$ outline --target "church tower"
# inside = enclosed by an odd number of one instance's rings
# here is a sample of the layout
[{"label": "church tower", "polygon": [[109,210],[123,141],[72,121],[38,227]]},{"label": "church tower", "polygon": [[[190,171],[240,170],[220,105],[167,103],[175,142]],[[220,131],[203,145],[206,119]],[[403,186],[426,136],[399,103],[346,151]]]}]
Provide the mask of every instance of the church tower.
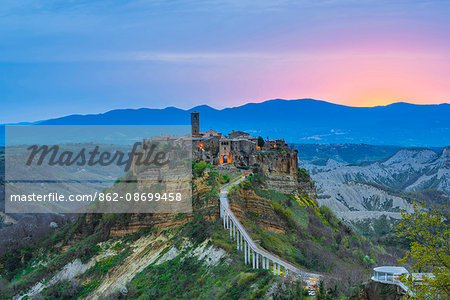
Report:
[{"label": "church tower", "polygon": [[199,113],[197,112],[191,112],[191,133],[192,137],[196,137],[200,136],[199,131]]}]

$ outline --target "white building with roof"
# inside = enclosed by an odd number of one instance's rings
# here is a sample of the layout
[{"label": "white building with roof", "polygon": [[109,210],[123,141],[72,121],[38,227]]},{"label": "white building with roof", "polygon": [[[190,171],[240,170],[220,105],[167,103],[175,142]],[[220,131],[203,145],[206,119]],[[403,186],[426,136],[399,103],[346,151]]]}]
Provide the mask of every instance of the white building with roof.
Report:
[{"label": "white building with roof", "polygon": [[403,290],[403,293],[407,293],[412,296],[414,296],[414,294],[404,283],[400,281],[400,276],[404,275],[408,275],[409,273],[407,269],[403,267],[391,266],[381,266],[373,269],[375,273],[371,279],[376,282],[380,282],[380,283],[396,285],[399,289],[397,291]]},{"label": "white building with roof", "polygon": [[380,282],[389,283],[391,283],[399,281],[399,276],[409,274],[408,270],[407,269],[403,267],[389,266],[381,266],[373,269],[374,270],[374,274],[372,278],[372,280]]}]

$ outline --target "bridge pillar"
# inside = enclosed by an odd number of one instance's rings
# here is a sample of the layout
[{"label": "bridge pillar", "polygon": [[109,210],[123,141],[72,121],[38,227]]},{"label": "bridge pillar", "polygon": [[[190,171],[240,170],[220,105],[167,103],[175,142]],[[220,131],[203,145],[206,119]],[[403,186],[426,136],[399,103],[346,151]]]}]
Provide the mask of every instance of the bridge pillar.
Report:
[{"label": "bridge pillar", "polygon": [[241,232],[240,234],[240,248],[241,252],[243,249],[243,245],[242,245],[244,238],[243,240],[243,236]]},{"label": "bridge pillar", "polygon": [[256,253],[256,268],[259,268],[259,255],[260,254]]},{"label": "bridge pillar", "polygon": [[229,229],[229,221],[228,212],[225,216],[226,220],[226,227],[224,228]]},{"label": "bridge pillar", "polygon": [[248,258],[248,264],[251,264],[250,250],[250,246],[248,242],[247,244]]},{"label": "bridge pillar", "polygon": [[237,242],[237,249],[239,252],[240,248],[240,236],[239,238],[240,233],[241,232],[237,231],[237,240],[236,238]]},{"label": "bridge pillar", "polygon": [[246,265],[247,263],[247,249],[245,241],[244,243],[244,259]]},{"label": "bridge pillar", "polygon": [[234,223],[232,219],[230,217],[231,221],[231,232],[230,230],[231,236],[232,241],[234,238]]},{"label": "bridge pillar", "polygon": [[236,225],[233,221],[233,238],[235,241],[236,237]]},{"label": "bridge pillar", "polygon": [[280,264],[278,264],[277,267],[277,275],[278,275],[282,274],[280,272]]},{"label": "bridge pillar", "polygon": [[[222,214],[223,223],[223,227],[226,228],[226,221],[225,217],[224,212]],[[223,212],[223,207],[221,205],[221,207]]]},{"label": "bridge pillar", "polygon": [[256,259],[255,258],[255,252],[252,248],[252,268],[255,268]]},{"label": "bridge pillar", "polygon": [[273,274],[276,275],[276,269],[277,269],[275,261],[273,261]]},{"label": "bridge pillar", "polygon": [[229,225],[230,235],[230,239],[232,239],[232,233],[233,227],[233,223],[231,219],[229,219],[229,223],[230,221]]}]

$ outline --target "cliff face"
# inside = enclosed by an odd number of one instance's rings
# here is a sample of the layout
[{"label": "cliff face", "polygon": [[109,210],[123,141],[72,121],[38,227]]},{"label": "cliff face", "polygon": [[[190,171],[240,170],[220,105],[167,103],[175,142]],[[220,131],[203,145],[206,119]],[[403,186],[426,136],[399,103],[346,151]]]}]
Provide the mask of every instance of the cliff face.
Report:
[{"label": "cliff face", "polygon": [[[160,230],[163,230],[186,224],[191,219],[191,215],[184,218],[177,218],[178,214],[172,214],[168,213],[164,214],[160,213],[156,214],[144,213],[141,214],[137,213],[129,214],[119,214],[109,215],[113,221],[111,227],[104,228],[106,236],[115,237],[121,237],[132,234],[143,228],[149,227],[153,227]],[[85,221],[85,227],[90,227],[88,226],[98,224],[98,214],[86,214]]]},{"label": "cliff face", "polygon": [[[181,218],[179,212],[175,211],[172,213],[141,213],[119,214],[113,216],[114,220],[113,224],[109,230],[109,236],[115,237],[119,237],[128,235],[138,231],[142,228],[153,227],[160,230],[164,230],[183,225],[191,220],[193,213],[186,213]],[[214,193],[209,192],[217,185],[216,178],[210,176],[209,172],[205,171],[203,175],[199,177],[193,178],[192,185],[192,201],[190,197],[187,201],[192,202],[192,209],[196,211],[206,211],[205,216],[210,219],[215,219],[219,214],[219,208],[217,198]],[[174,180],[176,185],[172,185],[168,184],[172,191],[186,193],[187,189],[191,190],[191,184],[189,181],[189,187],[186,187],[186,181],[184,177],[182,186]],[[145,176],[138,177],[137,189],[142,190],[148,187],[151,183]],[[86,224],[91,223],[95,219],[92,214],[86,214]]]},{"label": "cliff face", "polygon": [[298,162],[297,151],[289,151],[287,152],[266,152],[258,156],[258,162],[260,167],[260,171],[266,183],[268,189],[272,189],[285,194],[298,194],[299,185],[297,180]]},{"label": "cliff face", "polygon": [[211,220],[213,220],[218,217],[220,213],[219,208],[219,204],[216,192],[219,191],[217,179],[214,174],[208,171],[204,171],[206,172],[201,176],[193,179],[193,196],[192,194],[193,203],[192,203],[194,211],[202,211],[206,213],[203,215]]},{"label": "cliff face", "polygon": [[299,171],[298,174],[298,185],[299,193],[301,196],[305,196],[314,201],[318,200],[317,199],[317,196],[315,187],[314,183],[311,179],[310,174],[303,171]]},{"label": "cliff face", "polygon": [[152,226],[160,230],[164,230],[183,225],[188,222],[192,218],[177,218],[177,214],[166,213],[166,214],[159,213],[155,214],[131,214],[129,221],[123,225],[119,224],[111,227],[109,235],[112,237],[120,237],[128,235],[138,231],[142,228]]},{"label": "cliff face", "polygon": [[191,168],[183,166],[184,167],[162,168],[151,168],[143,171],[137,174],[137,192],[144,193],[164,193],[176,195],[180,195],[181,201],[163,201],[147,203],[143,205],[142,210],[143,212],[159,213],[181,213],[192,212],[192,204],[191,200],[192,192],[192,173]]},{"label": "cliff face", "polygon": [[258,196],[253,190],[245,189],[240,189],[236,191],[238,194],[233,196],[230,200],[230,207],[238,219],[241,220],[245,219],[245,213],[253,214],[257,216],[256,222],[265,230],[284,234],[285,231],[279,219],[271,206],[271,200]]}]

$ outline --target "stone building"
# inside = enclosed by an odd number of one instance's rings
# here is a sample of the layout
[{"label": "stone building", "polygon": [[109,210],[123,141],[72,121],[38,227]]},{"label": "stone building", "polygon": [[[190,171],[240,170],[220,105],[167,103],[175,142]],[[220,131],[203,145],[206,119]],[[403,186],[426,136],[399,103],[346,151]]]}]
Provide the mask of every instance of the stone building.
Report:
[{"label": "stone building", "polygon": [[226,163],[230,163],[232,162],[231,147],[231,141],[228,139],[225,138],[220,140],[219,153],[219,164]]},{"label": "stone building", "polygon": [[231,140],[232,139],[240,137],[248,137],[249,135],[250,134],[242,131],[237,130],[239,131],[237,131],[233,130],[232,132],[228,134],[228,136]]},{"label": "stone building", "polygon": [[203,137],[218,137],[216,136],[221,137],[222,135],[222,134],[212,129],[210,129],[206,131],[200,131],[200,135]]},{"label": "stone building", "polygon": [[268,151],[276,149],[289,150],[289,146],[288,145],[285,141],[284,139],[266,139],[263,148],[262,146],[262,150]]},{"label": "stone building", "polygon": [[225,163],[229,163],[234,162],[235,165],[240,167],[252,165],[256,162],[257,151],[256,142],[255,142],[244,137],[231,139],[227,138],[223,138],[220,140],[219,155],[219,164]]},{"label": "stone building", "polygon": [[192,112],[191,115],[192,140],[193,146],[193,158],[197,160],[203,160],[211,164],[216,165],[227,163],[232,163],[240,167],[247,166],[256,162],[257,148],[256,149],[257,139],[242,131],[234,131],[230,133],[228,137],[224,136],[220,133],[212,129],[205,131],[199,131],[199,112]]}]

